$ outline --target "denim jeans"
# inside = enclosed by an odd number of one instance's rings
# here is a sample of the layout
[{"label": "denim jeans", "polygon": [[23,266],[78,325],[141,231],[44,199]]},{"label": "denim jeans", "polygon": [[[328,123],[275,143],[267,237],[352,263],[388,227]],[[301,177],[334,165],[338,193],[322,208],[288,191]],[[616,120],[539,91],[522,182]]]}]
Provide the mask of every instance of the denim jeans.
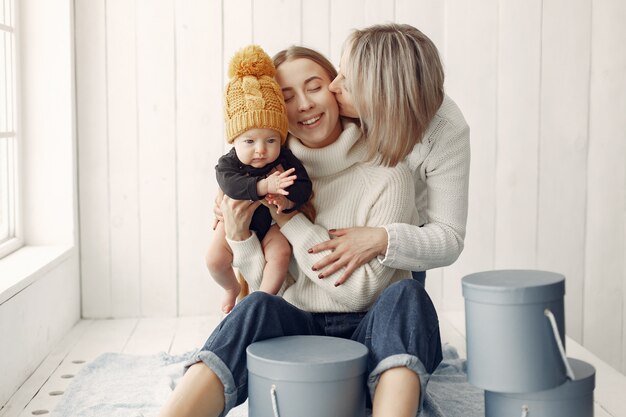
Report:
[{"label": "denim jeans", "polygon": [[420,379],[423,394],[430,376],[442,359],[441,345],[437,315],[433,305],[423,286],[410,278],[391,285],[382,293],[367,313],[311,313],[298,309],[280,297],[255,291],[239,303],[219,325],[190,363],[203,362],[217,374],[225,388],[225,408],[222,415],[226,415],[231,408],[244,402],[248,395],[247,385],[246,348],[254,342],[282,336],[301,335],[322,335],[349,338],[365,345],[369,348],[367,371],[368,402],[372,397],[381,373],[395,367],[406,367],[416,372]]},{"label": "denim jeans", "polygon": [[426,271],[412,271],[411,273],[413,279],[419,282],[424,286],[425,286]]}]

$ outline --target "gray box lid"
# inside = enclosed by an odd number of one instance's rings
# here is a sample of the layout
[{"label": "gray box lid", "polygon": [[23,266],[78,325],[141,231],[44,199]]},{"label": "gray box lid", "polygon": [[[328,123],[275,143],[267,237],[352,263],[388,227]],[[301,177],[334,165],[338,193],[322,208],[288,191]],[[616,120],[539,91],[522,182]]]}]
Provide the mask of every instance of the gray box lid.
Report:
[{"label": "gray box lid", "polygon": [[571,398],[577,398],[588,395],[594,391],[595,387],[595,368],[590,364],[584,361],[572,358],[567,359],[573,371],[575,379],[567,381],[561,385],[555,388],[537,392],[518,394],[500,393],[499,395],[506,397],[520,399],[530,401],[546,401],[565,400]]},{"label": "gray box lid", "polygon": [[465,276],[462,280],[463,295],[465,299],[482,303],[507,305],[516,304],[527,304],[557,300],[565,295],[565,277],[558,273],[534,270],[496,270],[476,273]]},{"label": "gray box lid", "polygon": [[272,379],[291,381],[333,381],[350,378],[363,374],[366,370],[368,350],[365,345],[351,340],[324,336],[286,336],[254,343],[247,347],[247,366],[250,373]]}]

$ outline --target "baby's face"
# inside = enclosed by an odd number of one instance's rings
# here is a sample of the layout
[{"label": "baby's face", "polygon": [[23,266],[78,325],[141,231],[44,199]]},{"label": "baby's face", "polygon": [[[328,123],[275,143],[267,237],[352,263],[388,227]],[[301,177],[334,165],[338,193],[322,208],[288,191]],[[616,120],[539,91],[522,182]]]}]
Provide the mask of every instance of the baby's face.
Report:
[{"label": "baby's face", "polygon": [[233,142],[237,156],[243,164],[252,166],[256,168],[261,168],[277,159],[279,155],[281,146],[281,141],[280,134],[276,131],[272,129],[259,129],[255,128],[247,131],[236,138]]}]

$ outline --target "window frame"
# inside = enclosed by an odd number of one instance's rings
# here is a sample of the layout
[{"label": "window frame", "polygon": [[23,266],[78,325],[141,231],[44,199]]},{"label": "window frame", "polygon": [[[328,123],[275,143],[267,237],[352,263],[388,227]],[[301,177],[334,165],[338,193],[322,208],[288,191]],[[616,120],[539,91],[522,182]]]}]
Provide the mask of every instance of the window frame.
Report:
[{"label": "window frame", "polygon": [[[0,237],[0,259],[23,246],[21,190],[20,184],[21,164],[21,156],[19,136],[19,52],[19,38],[16,23],[18,19],[18,2],[14,0],[2,0],[0,5],[3,9],[2,16],[3,20],[0,24],[0,31],[2,35],[3,51],[5,55],[3,78],[5,94],[5,126],[0,126],[0,158],[4,162],[0,166],[0,180],[5,182],[6,187],[0,188],[0,208],[7,213],[7,224],[1,224]],[[10,42],[5,41],[7,36],[12,36]],[[5,59],[10,54],[10,63]]]}]

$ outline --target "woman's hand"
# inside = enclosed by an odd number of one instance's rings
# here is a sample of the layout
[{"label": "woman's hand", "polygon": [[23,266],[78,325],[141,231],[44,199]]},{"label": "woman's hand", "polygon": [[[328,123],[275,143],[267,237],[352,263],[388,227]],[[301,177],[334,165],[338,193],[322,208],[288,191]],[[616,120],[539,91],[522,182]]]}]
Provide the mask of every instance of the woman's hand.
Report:
[{"label": "woman's hand", "polygon": [[212,225],[212,228],[214,231],[219,221],[223,221],[223,217],[222,212],[220,207],[224,197],[224,192],[218,187],[217,195],[216,195],[213,208],[214,218]]},{"label": "woman's hand", "polygon": [[249,229],[253,213],[258,208],[261,203],[261,200],[254,201],[244,200],[235,200],[228,197],[229,196],[224,196],[220,207],[223,217],[225,232],[227,238],[231,240],[241,241],[247,239],[252,235]]},{"label": "woman's hand", "polygon": [[309,253],[318,253],[329,249],[331,253],[312,266],[314,271],[321,271],[319,277],[323,278],[332,274],[345,267],[346,269],[339,279],[335,282],[335,286],[340,285],[347,280],[356,269],[378,256],[386,253],[388,238],[386,230],[381,227],[357,227],[353,228],[339,229],[336,230],[332,229],[328,232],[335,238],[316,245],[309,250]]}]

